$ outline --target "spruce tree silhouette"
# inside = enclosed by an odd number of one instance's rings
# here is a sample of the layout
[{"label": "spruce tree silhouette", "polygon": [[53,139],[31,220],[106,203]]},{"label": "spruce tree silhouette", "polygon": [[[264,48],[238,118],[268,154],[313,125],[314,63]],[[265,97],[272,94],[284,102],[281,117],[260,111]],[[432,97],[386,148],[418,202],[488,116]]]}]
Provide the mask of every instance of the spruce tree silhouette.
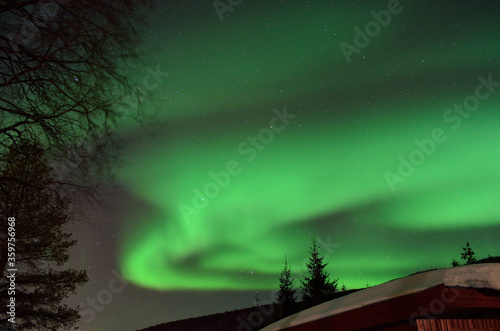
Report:
[{"label": "spruce tree silhouette", "polygon": [[466,246],[462,248],[464,252],[462,253],[461,254],[461,258],[466,261],[466,264],[472,264],[476,262],[477,260],[475,256],[475,252],[471,249],[469,242],[466,242]]},{"label": "spruce tree silhouette", "polygon": [[301,287],[304,303],[308,307],[310,307],[321,303],[330,300],[336,291],[338,279],[330,281],[330,276],[325,268],[329,263],[323,263],[323,257],[320,256],[319,251],[319,246],[314,238],[313,243],[309,251],[311,255],[309,261],[306,265],[310,276],[305,276]]},{"label": "spruce tree silhouette", "polygon": [[276,295],[277,300],[279,309],[279,317],[280,319],[290,315],[296,312],[296,302],[297,298],[296,295],[296,291],[293,287],[293,283],[294,279],[291,276],[291,271],[288,265],[287,260],[285,255],[284,267],[281,272],[280,279],[280,288]]}]

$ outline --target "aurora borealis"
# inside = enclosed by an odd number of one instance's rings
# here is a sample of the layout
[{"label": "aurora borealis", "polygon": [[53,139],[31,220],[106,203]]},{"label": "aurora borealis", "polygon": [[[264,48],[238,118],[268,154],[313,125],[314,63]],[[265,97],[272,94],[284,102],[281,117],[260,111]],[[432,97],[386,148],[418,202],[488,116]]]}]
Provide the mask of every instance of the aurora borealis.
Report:
[{"label": "aurora borealis", "polygon": [[[326,245],[321,252],[329,262],[328,271],[350,289],[373,285],[425,269],[449,266],[453,258],[457,259],[466,240],[470,242],[479,258],[500,255],[499,241],[500,219],[500,42],[499,4],[492,1],[400,1],[400,13],[391,15],[391,21],[347,62],[340,44],[354,44],[355,35],[375,19],[372,13],[388,9],[388,1],[370,2],[303,1],[281,2],[244,1],[220,20],[211,2],[173,3],[160,2],[151,18],[150,43],[158,47],[150,55],[169,76],[152,92],[154,96],[148,107],[157,112],[154,123],[139,123],[122,131],[133,143],[127,148],[125,165],[118,170],[117,180],[128,195],[150,207],[124,213],[116,221],[118,230],[117,265],[126,279],[137,287],[167,293],[174,291],[275,290],[285,253],[297,285],[304,272],[303,261],[314,236]],[[400,180],[390,185],[387,172],[399,176]]]}]

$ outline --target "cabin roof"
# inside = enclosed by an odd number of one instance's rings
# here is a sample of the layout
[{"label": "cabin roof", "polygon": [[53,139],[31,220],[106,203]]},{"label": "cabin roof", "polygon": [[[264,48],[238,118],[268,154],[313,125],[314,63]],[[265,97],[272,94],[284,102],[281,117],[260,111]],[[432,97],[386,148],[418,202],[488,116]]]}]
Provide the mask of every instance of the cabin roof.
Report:
[{"label": "cabin roof", "polygon": [[487,264],[476,264],[456,267],[425,272],[394,280],[353,293],[321,304],[305,310],[276,322],[263,329],[264,331],[279,330],[299,325],[340,314],[368,306],[373,305],[397,298],[439,287],[467,288],[472,289],[486,289],[500,291],[500,263],[489,263]]}]

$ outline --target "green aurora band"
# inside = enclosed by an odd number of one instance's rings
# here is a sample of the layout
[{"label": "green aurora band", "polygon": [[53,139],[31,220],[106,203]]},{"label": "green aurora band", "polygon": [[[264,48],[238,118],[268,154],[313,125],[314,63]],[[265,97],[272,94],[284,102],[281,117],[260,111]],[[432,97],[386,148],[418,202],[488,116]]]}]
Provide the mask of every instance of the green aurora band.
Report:
[{"label": "green aurora band", "polygon": [[[118,177],[135,196],[151,205],[151,212],[131,214],[124,226],[120,260],[121,272],[134,284],[157,290],[251,290],[276,288],[285,253],[295,276],[305,275],[304,262],[313,237],[319,239],[332,276],[352,289],[379,283],[423,269],[448,266],[468,239],[480,257],[500,254],[498,238],[500,214],[500,165],[498,117],[500,113],[500,86],[481,101],[474,112],[446,113],[474,94],[483,79],[500,83],[500,26],[495,14],[484,10],[434,4],[427,6],[424,25],[417,4],[401,2],[402,13],[392,16],[391,22],[348,64],[338,44],[345,42],[353,45],[354,29],[374,20],[369,11],[387,9],[387,2],[371,4],[317,5],[306,8],[300,5],[242,5],[219,23],[216,15],[185,26],[180,44],[174,46],[182,17],[164,32],[165,47],[160,64],[170,75],[156,93],[162,98],[158,124],[150,129],[156,138],[142,138],[140,147],[131,149],[129,165],[120,170]],[[429,142],[437,128],[443,141],[434,143],[431,150],[407,177],[397,173],[402,161],[419,149],[415,140]],[[387,171],[399,176],[400,182],[388,184]],[[293,116],[283,122],[276,114],[285,110]],[[200,200],[208,185],[217,190]],[[233,175],[219,175],[229,167],[234,169]],[[212,174],[216,173],[225,183],[217,184]],[[468,14],[482,10],[480,20]],[[252,146],[251,139],[260,135],[261,141]],[[483,96],[490,91],[482,87]]]}]

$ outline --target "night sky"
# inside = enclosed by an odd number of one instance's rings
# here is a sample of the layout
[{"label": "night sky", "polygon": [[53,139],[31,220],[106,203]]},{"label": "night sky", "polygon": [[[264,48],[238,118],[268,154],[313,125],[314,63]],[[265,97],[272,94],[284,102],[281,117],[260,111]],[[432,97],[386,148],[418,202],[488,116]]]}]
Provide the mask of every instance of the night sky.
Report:
[{"label": "night sky", "polygon": [[[269,300],[269,292],[276,288],[285,253],[298,287],[305,270],[304,260],[313,237],[320,241],[330,274],[351,289],[374,285],[424,269],[451,266],[451,259],[460,259],[461,248],[468,240],[479,258],[500,255],[500,129],[500,5],[495,1],[275,1],[269,2],[244,0],[219,16],[211,1],[157,1],[148,16],[145,44],[151,63],[137,80],[147,89],[146,113],[155,115],[154,120],[125,123],[119,133],[129,142],[112,181],[105,183],[100,193],[103,204],[91,207],[89,220],[72,225],[79,243],[72,253],[71,266],[88,270],[90,281],[69,303],[82,305],[82,330],[131,330],[173,320],[251,306],[257,290],[262,300]],[[89,308],[88,300],[100,296],[99,308]]]}]

